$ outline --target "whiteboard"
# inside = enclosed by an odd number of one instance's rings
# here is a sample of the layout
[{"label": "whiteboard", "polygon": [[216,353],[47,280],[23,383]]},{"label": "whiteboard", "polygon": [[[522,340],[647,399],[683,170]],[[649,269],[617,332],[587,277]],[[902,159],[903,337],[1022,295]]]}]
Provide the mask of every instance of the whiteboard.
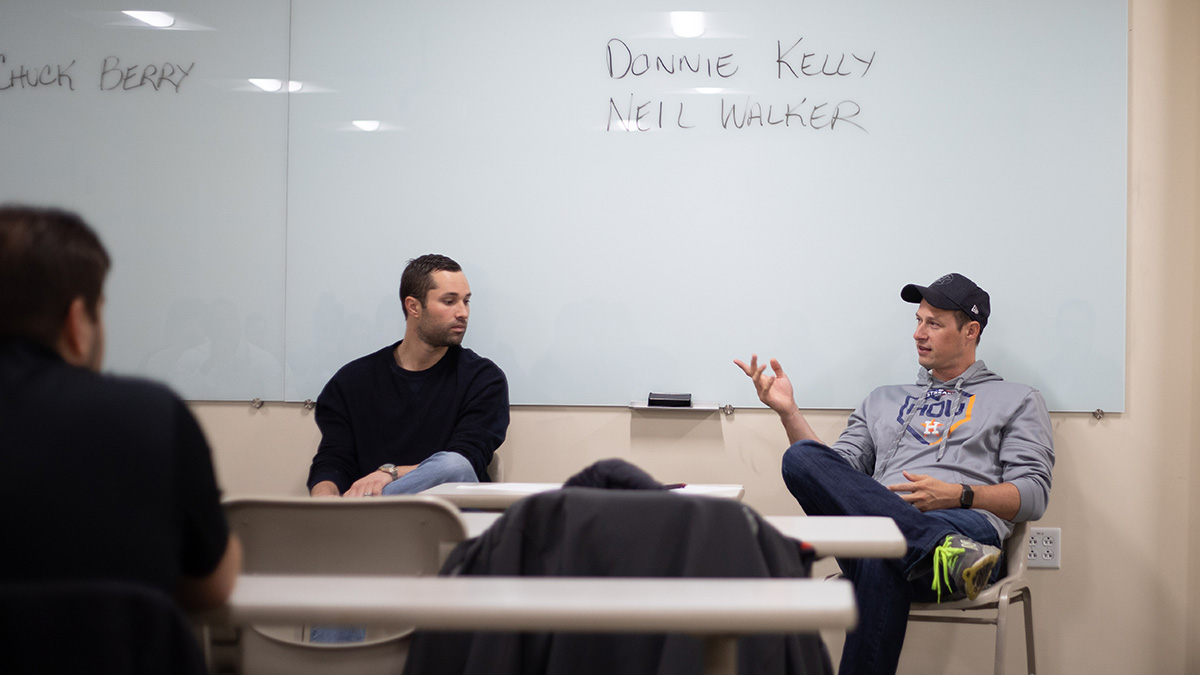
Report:
[{"label": "whiteboard", "polygon": [[62,206],[78,212],[99,232],[114,262],[105,290],[106,368],[167,380],[190,399],[280,399],[284,392],[284,323],[287,142],[287,96],[267,96],[246,79],[288,72],[288,5],[286,0],[244,2],[225,0],[173,4],[178,21],[170,29],[154,29],[121,13],[126,2],[39,0],[35,2],[3,1],[0,35],[0,201]]},{"label": "whiteboard", "polygon": [[[109,368],[161,377],[193,399],[309,399],[342,363],[396,341],[403,331],[397,288],[405,260],[432,251],[462,262],[475,295],[466,345],[498,362],[508,375],[513,403],[624,404],[655,391],[690,392],[697,401],[756,406],[753,388],[731,361],[756,352],[785,363],[803,407],[853,407],[875,385],[914,379],[913,306],[899,300],[899,287],[957,270],[992,292],[993,314],[979,353],[1002,376],[1041,388],[1053,410],[1124,409],[1127,55],[1127,3],[1116,0],[1017,1],[997,5],[940,1],[707,2],[685,8],[702,13],[703,34],[681,38],[672,27],[673,5],[656,2],[556,3],[547,1],[418,3],[394,0],[167,3],[183,20],[169,30],[140,27],[106,3],[6,3],[0,29],[0,88],[16,67],[74,62],[75,90],[42,86],[0,90],[0,198],[74,207],[97,226],[117,261],[108,289]],[[107,57],[126,67],[162,63],[196,64],[179,88],[103,88]],[[285,84],[272,93],[248,84],[249,78],[274,78]],[[378,120],[378,131],[360,131],[355,120]]]},{"label": "whiteboard", "polygon": [[[649,391],[690,392],[696,401],[756,405],[753,388],[731,360],[755,352],[780,358],[798,385],[797,400],[805,407],[852,407],[875,385],[913,380],[918,366],[910,337],[915,309],[897,296],[905,282],[928,283],[947,271],[964,272],[992,293],[994,314],[979,353],[1001,375],[1039,386],[1056,409],[1123,409],[1126,116],[1126,8],[1124,2],[753,2],[702,2],[704,35],[683,39],[673,33],[670,3],[624,0],[602,3],[358,2],[294,1],[292,76],[315,87],[293,97],[290,116],[288,328],[292,372],[313,374],[289,380],[288,397],[307,398],[345,359],[393,341],[401,328],[396,288],[404,260],[426,252],[443,252],[463,264],[475,296],[467,344],[504,367],[515,403],[608,404],[644,399]],[[359,131],[352,120],[378,120],[378,131]]]}]

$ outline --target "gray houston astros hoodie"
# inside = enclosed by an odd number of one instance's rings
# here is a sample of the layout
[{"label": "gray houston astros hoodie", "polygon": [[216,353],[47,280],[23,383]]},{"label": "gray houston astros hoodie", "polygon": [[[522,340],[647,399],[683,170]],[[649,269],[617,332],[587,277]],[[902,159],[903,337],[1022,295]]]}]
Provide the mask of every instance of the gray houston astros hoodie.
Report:
[{"label": "gray houston astros hoodie", "polygon": [[[901,471],[930,475],[945,482],[986,485],[1008,482],[1017,486],[1022,500],[1015,521],[1040,519],[1047,505],[1054,459],[1050,419],[1040,392],[1026,385],[1007,382],[987,368],[980,360],[949,382],[940,382],[922,368],[916,385],[893,385],[876,388],[851,415],[848,425],[832,448],[883,485],[908,482]],[[1012,523],[986,511],[979,511],[987,516],[1003,541],[1012,533]]]}]

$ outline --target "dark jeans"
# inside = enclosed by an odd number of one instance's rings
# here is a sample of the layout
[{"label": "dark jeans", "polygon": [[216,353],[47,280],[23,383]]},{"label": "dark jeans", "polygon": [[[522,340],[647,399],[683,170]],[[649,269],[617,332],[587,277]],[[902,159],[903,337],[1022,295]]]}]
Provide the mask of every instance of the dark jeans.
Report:
[{"label": "dark jeans", "polygon": [[908,552],[902,559],[838,559],[844,574],[854,584],[859,613],[858,627],[847,635],[838,675],[895,672],[906,632],[909,607],[914,600],[931,600],[932,569],[929,555],[949,534],[958,533],[983,544],[1001,546],[995,531],[985,516],[971,510],[957,509],[921,512],[869,476],[856,469],[838,454],[820,443],[802,440],[786,450],[782,463],[783,479],[807,515],[887,516],[894,520],[908,542]]}]

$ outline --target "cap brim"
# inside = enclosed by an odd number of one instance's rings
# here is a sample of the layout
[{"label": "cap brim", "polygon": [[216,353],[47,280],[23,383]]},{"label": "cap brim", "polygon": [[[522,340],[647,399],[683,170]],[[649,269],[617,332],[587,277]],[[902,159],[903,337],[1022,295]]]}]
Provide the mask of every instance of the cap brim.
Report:
[{"label": "cap brim", "polygon": [[908,284],[902,288],[900,295],[903,300],[910,303],[919,304],[923,298],[923,293],[927,288],[913,284]]},{"label": "cap brim", "polygon": [[910,303],[919,304],[923,299],[936,308],[946,310],[961,310],[960,306],[938,291],[925,287],[913,284],[909,284],[904,286],[901,292],[902,299]]}]

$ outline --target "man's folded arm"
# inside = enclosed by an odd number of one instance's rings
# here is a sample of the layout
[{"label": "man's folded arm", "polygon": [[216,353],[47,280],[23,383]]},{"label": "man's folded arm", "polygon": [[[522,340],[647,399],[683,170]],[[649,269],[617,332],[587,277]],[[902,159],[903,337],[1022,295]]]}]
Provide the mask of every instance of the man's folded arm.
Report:
[{"label": "man's folded arm", "polygon": [[1042,517],[1048,504],[1052,471],[1055,462],[1051,422],[1043,399],[1038,391],[1030,391],[1005,429],[999,455],[1004,481],[1012,485],[1019,494],[1018,510],[1010,517],[997,513],[1006,519],[1018,521],[1033,521]]},{"label": "man's folded arm", "polygon": [[315,497],[326,496],[340,496],[341,492],[338,487],[333,481],[327,480],[321,480],[310,488],[310,495]]},{"label": "man's folded arm", "polygon": [[239,540],[235,535],[230,534],[223,554],[215,569],[210,574],[200,577],[194,577],[185,574],[181,576],[176,593],[178,601],[185,609],[193,611],[211,609],[220,606],[226,602],[232,592],[242,565],[242,548]]},{"label": "man's folded arm", "polygon": [[471,396],[455,424],[455,428],[444,449],[461,454],[470,461],[477,474],[485,475],[494,453],[505,439],[510,417],[510,407],[507,381],[502,371],[496,365],[481,372],[473,386],[478,386],[478,391]]},{"label": "man's folded arm", "polygon": [[349,420],[345,400],[332,381],[318,397],[314,417],[322,436],[311,464],[307,486],[313,496],[336,496],[342,494],[359,477],[355,453],[354,436]]},{"label": "man's folded arm", "polygon": [[1005,520],[1013,520],[1017,517],[1022,501],[1021,495],[1016,485],[1012,483],[1002,483],[995,485],[988,485],[972,486],[974,497],[972,508],[986,510]]},{"label": "man's folded arm", "polygon": [[195,418],[181,400],[175,398],[175,439],[176,457],[174,476],[177,514],[183,525],[180,558],[180,575],[176,590],[178,600],[185,609],[195,610],[209,609],[223,604],[227,599],[241,570],[242,552],[240,542],[230,531],[223,507],[212,461],[211,451]]}]

